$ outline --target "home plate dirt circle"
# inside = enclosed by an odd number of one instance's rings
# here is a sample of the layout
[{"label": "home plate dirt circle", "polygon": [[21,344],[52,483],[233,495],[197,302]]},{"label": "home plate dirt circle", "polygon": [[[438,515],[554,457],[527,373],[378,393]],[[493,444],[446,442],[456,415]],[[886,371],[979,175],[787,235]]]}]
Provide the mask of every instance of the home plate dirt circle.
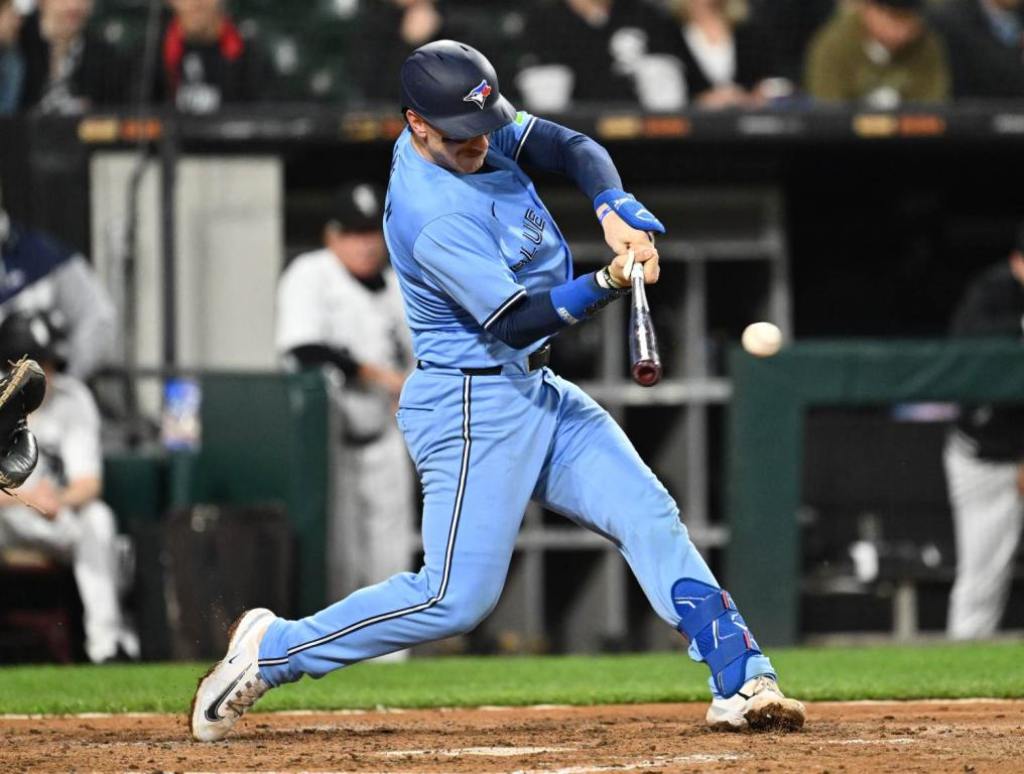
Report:
[{"label": "home plate dirt circle", "polygon": [[969,701],[818,703],[808,705],[808,724],[801,733],[760,735],[713,732],[703,728],[704,704],[684,704],[322,713],[317,712],[254,714],[245,718],[231,737],[216,745],[189,742],[184,714],[0,718],[0,771],[294,771],[381,772],[521,772],[525,774],[584,774],[594,772],[830,771],[835,772],[1024,771],[1024,701]]}]

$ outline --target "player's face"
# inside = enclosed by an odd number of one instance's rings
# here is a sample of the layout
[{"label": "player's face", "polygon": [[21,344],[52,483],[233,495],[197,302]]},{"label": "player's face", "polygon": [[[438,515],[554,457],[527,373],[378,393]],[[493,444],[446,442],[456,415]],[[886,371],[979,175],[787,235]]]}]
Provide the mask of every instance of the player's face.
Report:
[{"label": "player's face", "polygon": [[410,111],[409,122],[412,128],[417,150],[430,161],[454,172],[465,174],[475,173],[483,166],[489,147],[489,139],[486,134],[463,140],[456,140],[445,137],[442,133],[415,114]]},{"label": "player's face", "polygon": [[870,1],[862,3],[861,14],[865,28],[869,36],[880,43],[891,52],[896,52],[918,39],[923,31],[923,22],[919,11],[896,9]]},{"label": "player's face", "polygon": [[361,279],[371,279],[379,275],[385,263],[386,247],[382,232],[378,230],[366,232],[346,232],[334,227],[328,226],[326,239],[328,248],[333,251],[352,275]]},{"label": "player's face", "polygon": [[59,39],[66,39],[73,38],[81,33],[93,11],[93,0],[44,0],[40,5],[40,15],[43,28]]}]

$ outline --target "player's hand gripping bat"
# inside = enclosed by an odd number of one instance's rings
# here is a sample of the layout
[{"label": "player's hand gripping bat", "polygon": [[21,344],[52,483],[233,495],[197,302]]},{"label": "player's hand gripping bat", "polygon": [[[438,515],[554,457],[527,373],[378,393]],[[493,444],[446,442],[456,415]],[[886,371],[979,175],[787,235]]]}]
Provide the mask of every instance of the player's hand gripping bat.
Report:
[{"label": "player's hand gripping bat", "polygon": [[630,319],[630,357],[632,377],[637,384],[648,387],[658,384],[662,375],[662,367],[650,311],[645,289],[643,264],[635,262],[633,258],[633,248],[630,248],[628,262],[630,279],[632,284],[632,299]]}]

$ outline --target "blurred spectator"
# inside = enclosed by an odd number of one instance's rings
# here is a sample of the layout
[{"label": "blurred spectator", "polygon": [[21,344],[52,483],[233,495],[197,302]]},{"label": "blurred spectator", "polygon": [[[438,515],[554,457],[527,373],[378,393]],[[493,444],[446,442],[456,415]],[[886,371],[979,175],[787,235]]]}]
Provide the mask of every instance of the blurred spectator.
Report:
[{"label": "blurred spectator", "polygon": [[1023,0],[952,0],[936,8],[931,19],[945,38],[952,72],[954,96],[958,98],[1019,98],[1024,96],[1024,19],[1022,15]]},{"label": "blurred spectator", "polygon": [[0,116],[13,114],[18,109],[25,75],[24,61],[18,48],[18,37],[21,24],[21,16],[14,4],[13,0],[0,0]]},{"label": "blurred spectator", "polygon": [[775,97],[787,96],[793,92],[792,85],[783,79],[771,77],[775,74],[771,60],[771,44],[760,28],[749,21],[749,6],[746,0],[675,0],[675,9],[681,23],[679,56],[683,64],[689,102],[707,108],[756,107]]},{"label": "blurred spectator", "polygon": [[[1024,523],[1024,406],[962,406],[961,416],[946,444],[944,460],[954,522],[957,553],[957,571],[950,601],[947,629],[949,636],[956,639],[987,638],[996,632],[1006,604],[1012,579],[1014,558]],[[1009,257],[981,274],[968,288],[953,317],[951,332],[953,336],[998,337],[1021,341],[1024,316],[1024,224]]]},{"label": "blurred spectator", "polygon": [[25,82],[21,102],[22,108],[37,108],[45,113],[76,114],[88,111],[96,107],[122,104],[126,97],[126,70],[116,51],[103,40],[86,29],[94,8],[93,0],[39,0],[37,11],[26,18],[20,34],[20,45],[26,68]]},{"label": "blurred spectator", "polygon": [[802,82],[805,65],[805,57],[811,41],[816,32],[826,23],[836,10],[836,0],[753,0],[753,18],[763,29],[768,30],[773,44],[772,58],[778,75],[786,78],[795,84]]},{"label": "blurred spectator", "polygon": [[363,0],[355,24],[359,32],[353,41],[353,49],[346,63],[364,100],[396,103],[399,99],[399,81],[395,75],[407,56],[416,48],[435,39],[454,37],[446,26],[443,5],[433,0]]},{"label": "blurred spectator", "polygon": [[940,102],[949,98],[951,86],[947,59],[939,36],[927,26],[923,13],[924,0],[855,0],[850,12],[841,12],[815,36],[807,61],[806,82],[808,92],[816,99],[832,102],[862,102],[875,109],[892,109],[905,102]]},{"label": "blurred spectator", "polygon": [[295,368],[326,368],[330,376],[344,380],[336,395],[344,428],[337,450],[334,514],[328,529],[328,594],[335,599],[409,568],[414,534],[413,480],[404,443],[394,419],[397,399],[412,361],[411,345],[398,284],[388,264],[383,233],[383,192],[368,183],[345,186],[337,195],[332,218],[323,229],[324,248],[297,256],[283,273],[278,290],[276,349]]},{"label": "blurred spectator", "polygon": [[113,301],[85,257],[47,235],[13,225],[4,210],[0,197],[0,275],[3,279],[0,289],[0,319],[15,312],[46,312],[61,320],[69,335],[66,370],[71,377],[86,380],[114,354],[116,334],[116,315]]},{"label": "blurred spectator", "polygon": [[123,619],[118,590],[121,561],[115,518],[109,507],[100,499],[102,480],[99,413],[88,390],[82,382],[58,371],[61,343],[59,330],[52,326],[45,315],[21,314],[8,316],[0,326],[0,359],[13,362],[25,354],[40,362],[47,375],[47,392],[43,404],[27,421],[39,445],[39,462],[33,474],[19,490],[19,496],[35,508],[28,507],[9,495],[0,492],[0,547],[33,548],[71,563],[83,606],[86,656],[95,663],[139,657],[138,640]]},{"label": "blurred spectator", "polygon": [[638,103],[651,110],[671,110],[681,108],[685,102],[685,85],[680,61],[671,52],[678,50],[678,26],[669,15],[642,0],[536,0],[530,10],[523,39],[526,50],[516,82],[527,108],[539,112],[562,112],[573,102]]},{"label": "blurred spectator", "polygon": [[225,104],[259,101],[268,88],[272,72],[267,59],[255,40],[244,37],[225,10],[225,0],[167,0],[174,13],[164,33],[154,99],[173,103],[180,111],[201,114],[216,112]]}]

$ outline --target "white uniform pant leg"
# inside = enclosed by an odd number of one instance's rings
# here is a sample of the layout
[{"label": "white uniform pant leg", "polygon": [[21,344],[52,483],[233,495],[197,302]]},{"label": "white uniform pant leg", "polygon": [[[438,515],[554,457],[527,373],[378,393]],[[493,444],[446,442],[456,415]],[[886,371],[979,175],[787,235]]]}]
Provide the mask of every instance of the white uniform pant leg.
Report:
[{"label": "white uniform pant leg", "polygon": [[976,458],[963,441],[953,436],[946,444],[944,459],[953,517],[957,552],[957,571],[950,601],[947,632],[953,639],[971,639],[989,637],[996,632],[1006,604],[1012,577],[1013,560],[1020,537],[1024,515],[1021,497],[1017,489],[1017,462],[990,462]]},{"label": "white uniform pant leg", "polygon": [[[355,510],[341,516],[350,522],[351,531],[357,535],[358,542],[344,552],[352,567],[348,575],[356,577],[357,585],[344,591],[349,593],[357,588],[374,584],[410,569],[414,532],[414,504],[412,500],[412,469],[402,436],[396,424],[389,424],[381,438],[369,444],[351,449],[348,482],[353,491],[348,501],[355,505]],[[408,657],[409,650],[400,650],[378,657],[377,661],[402,661]]]},{"label": "white uniform pant leg", "polygon": [[361,531],[361,506],[358,483],[359,469],[355,449],[339,443],[333,450],[332,509],[327,526],[327,588],[328,598],[339,599],[361,587],[360,564],[362,536]]},{"label": "white uniform pant leg", "polygon": [[109,507],[101,501],[93,501],[76,510],[80,534],[73,556],[73,569],[83,606],[87,654],[91,661],[98,662],[115,656],[124,630],[122,615],[117,589],[118,571],[118,560],[115,516]]},{"label": "white uniform pant leg", "polygon": [[3,541],[8,545],[36,548],[66,561],[70,560],[83,607],[86,653],[91,661],[98,662],[115,655],[122,631],[121,612],[116,588],[118,568],[115,519],[106,503],[95,501],[77,510],[63,509],[52,522],[25,506],[12,506],[0,509],[0,520],[3,524]]},{"label": "white uniform pant leg", "polygon": [[389,424],[381,438],[364,446],[348,446],[338,449],[338,458],[335,468],[335,485],[334,509],[328,530],[328,591],[331,598],[341,598],[362,587],[379,582],[397,573],[409,570],[415,534],[412,469],[401,433],[395,424]]},{"label": "white uniform pant leg", "polygon": [[396,425],[389,425],[381,439],[359,450],[360,476],[359,480],[360,498],[364,504],[363,520],[364,550],[363,585],[376,583],[393,575],[410,569],[414,530],[414,509],[411,465],[401,433]]}]

